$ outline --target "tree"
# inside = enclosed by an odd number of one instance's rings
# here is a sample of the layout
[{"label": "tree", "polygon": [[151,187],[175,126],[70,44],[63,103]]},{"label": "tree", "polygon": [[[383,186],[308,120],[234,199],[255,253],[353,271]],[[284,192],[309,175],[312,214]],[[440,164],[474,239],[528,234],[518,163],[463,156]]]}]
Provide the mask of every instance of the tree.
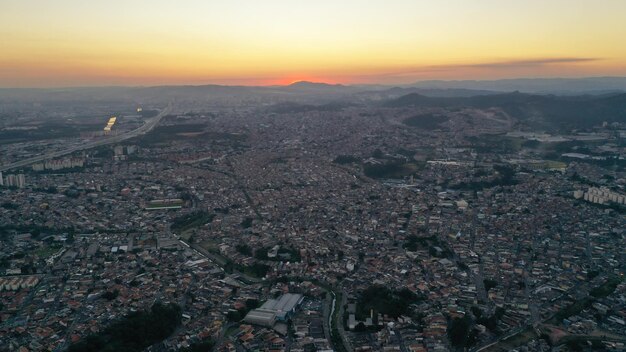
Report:
[{"label": "tree", "polygon": [[374,285],[367,288],[360,296],[357,305],[357,317],[363,317],[368,316],[370,311],[373,310],[378,313],[385,314],[396,317],[410,313],[409,306],[422,298],[411,291],[405,288],[398,291],[394,291],[384,286]]},{"label": "tree", "polygon": [[250,310],[258,308],[259,304],[259,301],[256,299],[247,299],[246,302],[246,307],[249,311]]},{"label": "tree", "polygon": [[465,346],[469,336],[471,322],[470,317],[466,316],[462,318],[456,318],[451,321],[449,325],[448,332],[449,337],[452,345],[458,347]]},{"label": "tree", "polygon": [[102,296],[102,298],[107,299],[105,300],[111,301],[115,299],[119,295],[119,291],[117,290],[113,290],[115,291],[106,291]]},{"label": "tree", "polygon": [[483,280],[484,285],[487,292],[491,289],[497,287],[497,281],[489,279],[484,279],[486,280]]},{"label": "tree", "polygon": [[249,245],[243,244],[240,244],[236,245],[236,250],[240,253],[249,257],[250,257],[253,255],[252,250]]},{"label": "tree", "polygon": [[360,322],[355,326],[354,331],[355,332],[365,332],[367,330],[366,327],[363,322]]},{"label": "tree", "polygon": [[181,310],[179,306],[173,303],[167,304],[155,303],[149,311],[140,311],[131,313],[120,320],[114,322],[99,333],[90,335],[78,342],[71,345],[68,349],[69,352],[106,351],[119,351],[138,352],[157,342],[161,341],[173,333],[181,321]]},{"label": "tree", "polygon": [[202,341],[193,343],[189,347],[180,349],[179,351],[186,352],[207,352],[211,351],[215,343],[211,340],[207,339]]}]

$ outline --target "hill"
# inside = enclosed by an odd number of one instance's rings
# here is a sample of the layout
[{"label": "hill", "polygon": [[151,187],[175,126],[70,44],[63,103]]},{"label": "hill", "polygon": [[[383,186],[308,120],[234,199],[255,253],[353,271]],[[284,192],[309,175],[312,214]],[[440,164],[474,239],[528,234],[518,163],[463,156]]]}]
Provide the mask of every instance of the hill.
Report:
[{"label": "hill", "polygon": [[510,116],[534,127],[552,130],[559,130],[576,128],[580,129],[587,128],[606,122],[626,122],[626,93],[619,94],[595,96],[584,95],[580,96],[566,96],[538,95],[515,92],[511,93],[468,97],[429,97],[414,93],[408,94],[396,99],[389,100],[384,105],[388,107],[430,107],[453,108],[475,108],[480,109],[499,108]]}]

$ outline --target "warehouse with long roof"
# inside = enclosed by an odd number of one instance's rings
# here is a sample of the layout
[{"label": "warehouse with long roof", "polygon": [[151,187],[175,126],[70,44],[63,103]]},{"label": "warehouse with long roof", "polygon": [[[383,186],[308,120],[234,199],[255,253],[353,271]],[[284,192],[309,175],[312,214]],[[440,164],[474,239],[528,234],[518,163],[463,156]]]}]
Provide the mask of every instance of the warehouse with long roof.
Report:
[{"label": "warehouse with long roof", "polygon": [[271,299],[265,302],[260,308],[252,310],[248,313],[244,319],[247,323],[264,326],[271,327],[278,321],[287,321],[293,314],[304,299],[303,295],[288,293],[281,296],[277,299]]}]

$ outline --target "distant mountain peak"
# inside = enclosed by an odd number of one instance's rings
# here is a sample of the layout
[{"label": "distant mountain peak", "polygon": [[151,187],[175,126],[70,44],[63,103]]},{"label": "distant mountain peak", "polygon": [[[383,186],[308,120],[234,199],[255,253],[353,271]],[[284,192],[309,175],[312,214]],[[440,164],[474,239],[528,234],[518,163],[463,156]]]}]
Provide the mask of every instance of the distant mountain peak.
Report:
[{"label": "distant mountain peak", "polygon": [[331,84],[323,82],[302,81],[297,81],[288,85],[288,87],[301,87],[305,88],[312,87],[343,87],[343,85],[339,84]]}]

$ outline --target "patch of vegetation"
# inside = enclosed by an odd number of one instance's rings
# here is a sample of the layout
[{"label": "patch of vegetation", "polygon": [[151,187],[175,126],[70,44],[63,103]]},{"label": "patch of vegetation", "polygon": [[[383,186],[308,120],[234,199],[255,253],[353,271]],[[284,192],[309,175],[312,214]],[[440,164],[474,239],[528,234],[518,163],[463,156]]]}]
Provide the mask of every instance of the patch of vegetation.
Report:
[{"label": "patch of vegetation", "polygon": [[253,222],[253,218],[249,217],[247,217],[241,222],[241,226],[245,229],[245,228],[249,228],[251,227]]},{"label": "patch of vegetation", "polygon": [[476,323],[484,326],[494,334],[498,335],[502,332],[498,328],[497,324],[499,320],[503,317],[506,312],[505,308],[497,307],[493,315],[486,317],[480,309],[476,307],[477,311],[476,313],[474,309],[472,311],[476,318]]},{"label": "patch of vegetation", "polygon": [[554,315],[554,319],[559,322],[570,317],[571,316],[575,315],[588,308],[593,304],[593,300],[589,298],[587,298],[577,301],[570,305],[562,309]]},{"label": "patch of vegetation", "polygon": [[189,347],[180,349],[179,351],[186,352],[210,352],[214,346],[215,344],[211,339],[207,339],[202,341],[193,343]]},{"label": "patch of vegetation", "polygon": [[43,246],[35,250],[34,254],[38,256],[38,257],[42,259],[46,259],[48,258],[59,251],[62,247],[60,244],[54,244],[47,246]]},{"label": "patch of vegetation", "polygon": [[378,313],[396,318],[402,315],[411,315],[410,305],[424,299],[406,288],[396,291],[390,289],[384,286],[374,285],[367,288],[359,297],[357,304],[357,309],[356,316],[358,320],[363,320],[370,315],[370,311],[374,311],[375,318]]},{"label": "patch of vegetation", "polygon": [[39,187],[33,188],[33,191],[36,192],[48,193],[52,194],[56,194],[58,191],[57,187],[53,186],[50,186],[46,188]]},{"label": "patch of vegetation", "polygon": [[105,300],[111,301],[115,299],[119,295],[119,291],[117,290],[113,290],[115,291],[106,291],[102,296],[102,298],[107,299]]},{"label": "patch of vegetation", "polygon": [[618,277],[613,277],[606,282],[600,286],[595,288],[590,291],[590,295],[596,298],[603,298],[608,296],[613,293],[622,280]]},{"label": "patch of vegetation", "polygon": [[450,339],[451,344],[456,347],[470,347],[475,341],[475,337],[472,342],[471,333],[471,329],[472,321],[467,315],[462,318],[457,318],[453,319],[449,322],[448,329],[448,335]]},{"label": "patch of vegetation", "polygon": [[175,125],[162,125],[154,127],[148,134],[138,137],[136,143],[143,146],[144,145],[160,144],[175,140],[194,138],[200,137],[197,135],[192,136],[194,137],[185,136],[185,134],[190,134],[201,133],[207,126],[203,124],[177,124]]},{"label": "patch of vegetation", "polygon": [[14,210],[19,208],[20,207],[16,204],[11,202],[3,202],[0,206],[1,207],[5,209]]},{"label": "patch of vegetation", "polygon": [[172,334],[181,321],[181,310],[179,306],[173,303],[167,304],[155,303],[149,311],[140,311],[132,313],[117,321],[112,324],[99,333],[90,335],[69,347],[68,352],[91,352],[95,351],[108,352],[118,351],[139,352],[152,345],[163,340]]},{"label": "patch of vegetation", "polygon": [[361,161],[361,159],[357,157],[349,155],[338,155],[333,161],[334,163],[341,164],[347,164],[359,162]]},{"label": "patch of vegetation", "polygon": [[244,265],[235,263],[230,260],[227,260],[224,265],[224,269],[227,273],[231,273],[236,270],[237,271],[252,277],[258,278],[262,278],[266,276],[269,271],[270,271],[271,267],[265,264],[259,263],[255,263],[251,265]]},{"label": "patch of vegetation", "polygon": [[266,276],[270,269],[270,266],[264,264],[258,263],[254,263],[254,264],[246,266],[238,266],[239,270],[245,274],[253,277],[262,278]]},{"label": "patch of vegetation", "polygon": [[449,120],[449,118],[441,115],[429,114],[422,114],[411,117],[407,118],[402,122],[409,126],[418,128],[426,130],[435,130],[441,128],[439,125]]},{"label": "patch of vegetation", "polygon": [[34,141],[38,140],[72,138],[78,137],[81,132],[99,130],[104,126],[100,123],[96,124],[70,124],[66,122],[60,122],[50,121],[37,126],[37,128],[20,130],[0,130],[0,145],[5,144],[10,144],[25,141]]},{"label": "patch of vegetation", "polygon": [[599,271],[595,270],[590,270],[592,271],[587,272],[587,278],[591,280],[592,279],[598,276],[599,275]]},{"label": "patch of vegetation", "polygon": [[486,188],[490,188],[498,186],[508,186],[517,184],[517,180],[513,179],[516,173],[514,168],[510,166],[506,165],[494,165],[494,170],[498,172],[498,176],[492,180],[488,181],[480,181],[465,183],[467,182],[461,182],[453,187],[460,190],[474,190],[478,191]]},{"label": "patch of vegetation", "polygon": [[596,298],[602,298],[606,297],[615,291],[616,287],[621,283],[622,279],[618,277],[613,277],[601,285],[592,289],[590,292],[590,296],[575,302],[556,313],[552,320],[555,324],[574,315],[575,315],[588,308],[594,303]]},{"label": "patch of vegetation", "polygon": [[575,352],[580,351],[607,351],[606,346],[602,342],[602,337],[595,337],[591,338],[589,337],[583,337],[567,336],[562,340],[565,340],[564,345],[567,346],[567,351],[571,351]]},{"label": "patch of vegetation", "polygon": [[498,284],[497,281],[490,279],[484,279],[483,282],[485,289],[487,292],[491,289],[497,287]]},{"label": "patch of vegetation", "polygon": [[404,161],[392,160],[388,160],[384,162],[379,164],[374,164],[368,163],[363,165],[363,170],[364,174],[368,177],[375,178],[402,178],[410,175],[414,173],[418,170],[418,165],[415,163],[409,163]]},{"label": "patch of vegetation", "polygon": [[178,217],[173,219],[172,223],[170,227],[172,231],[177,232],[184,232],[196,227],[198,227],[210,223],[213,219],[215,215],[203,210],[199,210]]},{"label": "patch of vegetation", "polygon": [[236,250],[241,254],[250,257],[253,255],[251,247],[245,244],[240,244],[236,245]]},{"label": "patch of vegetation", "polygon": [[412,93],[390,101],[385,105],[393,107],[440,107],[451,108],[470,107],[479,109],[500,108],[508,115],[523,122],[534,129],[567,131],[573,129],[580,129],[589,128],[604,122],[623,122],[626,118],[626,111],[624,107],[626,103],[626,94],[602,95],[591,97],[584,96],[574,97],[548,96],[515,92],[491,95],[481,95],[469,97],[427,97],[416,93]]},{"label": "patch of vegetation", "polygon": [[421,246],[420,238],[414,235],[411,235],[407,237],[406,242],[401,246],[405,249],[409,251],[414,252],[418,250]]},{"label": "patch of vegetation", "polygon": [[426,237],[419,237],[415,235],[410,235],[406,237],[406,241],[403,245],[403,249],[414,252],[420,250],[428,250],[429,254],[434,257],[444,258],[448,258],[453,256],[452,250],[450,250],[445,242],[441,242],[438,237],[433,235]]}]

